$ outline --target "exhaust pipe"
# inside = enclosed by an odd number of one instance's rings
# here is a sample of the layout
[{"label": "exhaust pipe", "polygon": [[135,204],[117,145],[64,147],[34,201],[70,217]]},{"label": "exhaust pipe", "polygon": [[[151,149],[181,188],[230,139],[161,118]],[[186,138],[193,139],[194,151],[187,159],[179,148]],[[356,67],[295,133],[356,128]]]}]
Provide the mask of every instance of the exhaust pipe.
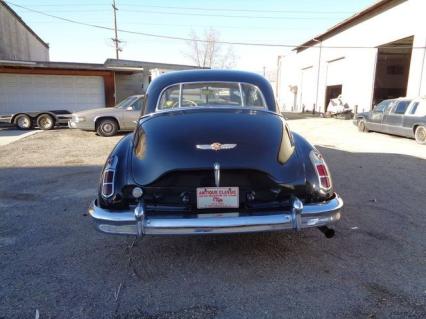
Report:
[{"label": "exhaust pipe", "polygon": [[335,233],[335,230],[326,226],[321,226],[317,228],[324,234],[326,238],[330,238],[334,237]]}]

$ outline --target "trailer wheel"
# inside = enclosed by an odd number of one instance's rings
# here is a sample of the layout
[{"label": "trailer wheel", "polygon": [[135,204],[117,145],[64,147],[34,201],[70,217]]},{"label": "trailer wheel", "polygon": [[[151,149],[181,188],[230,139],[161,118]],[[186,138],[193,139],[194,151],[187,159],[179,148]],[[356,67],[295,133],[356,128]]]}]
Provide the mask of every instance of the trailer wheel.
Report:
[{"label": "trailer wheel", "polygon": [[54,119],[51,115],[47,114],[42,114],[37,117],[37,124],[40,129],[45,130],[49,130],[53,128],[55,123]]},{"label": "trailer wheel", "polygon": [[31,119],[28,115],[24,114],[20,114],[16,116],[14,120],[14,124],[20,129],[23,130],[27,130],[32,128],[32,123]]}]

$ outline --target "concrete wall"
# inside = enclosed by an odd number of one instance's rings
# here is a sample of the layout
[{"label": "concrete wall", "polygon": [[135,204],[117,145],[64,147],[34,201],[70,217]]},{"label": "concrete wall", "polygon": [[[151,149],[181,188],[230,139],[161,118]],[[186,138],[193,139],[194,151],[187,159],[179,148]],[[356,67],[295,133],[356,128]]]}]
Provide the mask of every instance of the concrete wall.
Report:
[{"label": "concrete wall", "polygon": [[23,25],[21,21],[6,8],[4,4],[0,3],[0,60],[48,61],[49,59],[49,49],[31,32]]},{"label": "concrete wall", "polygon": [[[360,110],[369,110],[372,104],[378,46],[408,37],[415,36],[413,46],[424,48],[413,49],[408,79],[407,96],[413,96],[426,95],[426,71],[425,67],[426,21],[422,16],[426,9],[426,0],[408,0],[377,15],[369,18],[333,36],[314,46],[298,53],[294,51],[283,57],[280,72],[281,76],[278,97],[279,104],[283,111],[301,111],[304,104],[306,110],[311,110],[315,107],[316,111],[324,111],[326,87],[333,84],[342,84],[342,95],[345,101],[353,108],[356,104]],[[313,68],[309,83],[302,77],[309,68]],[[325,48],[328,46],[363,46],[372,48]],[[338,61],[340,65],[336,68],[332,65]],[[297,93],[293,92],[297,85]],[[306,95],[312,96],[306,100]]]}]

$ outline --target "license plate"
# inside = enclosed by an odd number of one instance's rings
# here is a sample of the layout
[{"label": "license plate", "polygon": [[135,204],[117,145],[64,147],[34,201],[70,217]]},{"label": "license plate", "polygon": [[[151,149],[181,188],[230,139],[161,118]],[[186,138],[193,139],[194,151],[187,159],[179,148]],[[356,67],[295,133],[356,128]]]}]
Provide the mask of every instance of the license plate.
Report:
[{"label": "license plate", "polygon": [[203,188],[197,188],[197,208],[201,209],[230,208],[239,208],[239,187],[205,187]]}]

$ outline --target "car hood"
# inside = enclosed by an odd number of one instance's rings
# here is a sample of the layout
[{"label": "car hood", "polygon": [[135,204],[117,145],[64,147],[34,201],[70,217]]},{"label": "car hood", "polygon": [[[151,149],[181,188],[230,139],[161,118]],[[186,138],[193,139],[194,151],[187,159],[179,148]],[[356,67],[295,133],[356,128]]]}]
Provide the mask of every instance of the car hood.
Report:
[{"label": "car hood", "polygon": [[[219,163],[221,169],[248,169],[264,172],[280,183],[292,184],[297,183],[304,183],[304,170],[295,150],[286,163],[282,164],[277,160],[283,136],[284,119],[273,112],[245,109],[194,109],[189,110],[158,113],[142,120],[136,133],[135,144],[132,151],[131,166],[133,178],[139,185],[148,185],[164,174],[173,171],[200,170],[213,170],[214,163]],[[234,148],[215,151],[210,149],[212,143],[231,144],[236,144]]]},{"label": "car hood", "polygon": [[123,110],[117,108],[111,107],[106,107],[102,108],[99,108],[91,109],[83,111],[73,113],[73,115],[85,117],[95,116],[107,114],[114,114],[119,113]]}]

